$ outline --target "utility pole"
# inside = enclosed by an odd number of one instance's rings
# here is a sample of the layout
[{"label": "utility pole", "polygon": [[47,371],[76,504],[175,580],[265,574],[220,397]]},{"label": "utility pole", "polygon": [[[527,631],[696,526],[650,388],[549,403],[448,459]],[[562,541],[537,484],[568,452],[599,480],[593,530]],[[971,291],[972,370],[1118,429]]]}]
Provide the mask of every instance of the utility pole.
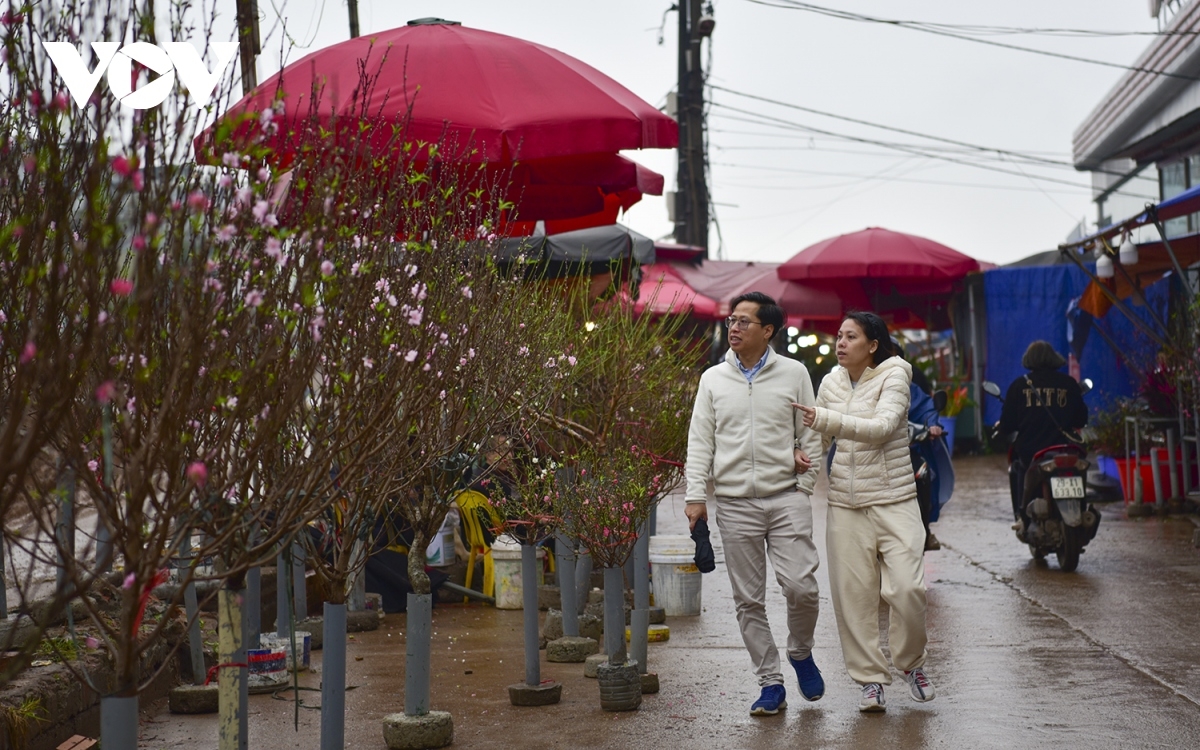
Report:
[{"label": "utility pole", "polygon": [[247,94],[257,86],[256,56],[261,53],[261,41],[259,32],[257,0],[236,0],[236,18],[238,31],[239,51],[242,79],[243,95]]},{"label": "utility pole", "polygon": [[708,256],[709,195],[706,178],[706,156],[704,126],[704,78],[701,59],[701,44],[704,38],[710,36],[714,27],[711,2],[702,13],[702,0],[678,0],[677,7],[679,18],[677,111],[679,131],[677,189],[675,200],[675,241],[681,244],[703,247]]},{"label": "utility pole", "polygon": [[360,32],[358,10],[358,0],[347,0],[349,16],[349,32],[350,38],[356,38],[360,36]]}]

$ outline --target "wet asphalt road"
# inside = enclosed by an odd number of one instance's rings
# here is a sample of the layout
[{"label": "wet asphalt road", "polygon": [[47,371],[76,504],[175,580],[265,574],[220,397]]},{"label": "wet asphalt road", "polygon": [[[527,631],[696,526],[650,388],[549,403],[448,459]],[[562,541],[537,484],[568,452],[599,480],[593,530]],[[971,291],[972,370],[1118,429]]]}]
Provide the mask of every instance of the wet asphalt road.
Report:
[{"label": "wet asphalt road", "polygon": [[[1097,538],[1088,547],[1075,574],[1061,573],[1054,560],[1039,565],[1013,535],[1002,460],[996,456],[958,460],[958,488],[935,530],[945,549],[927,554],[929,671],[939,694],[933,703],[914,704],[900,678],[887,690],[888,713],[868,716],[857,712],[858,688],[844,673],[824,568],[819,572],[823,606],[813,653],[827,680],[827,695],[815,704],[804,703],[789,675],[790,708],[773,718],[752,718],[747,712],[758,691],[739,634],[723,564],[704,578],[704,613],[698,618],[670,618],[671,640],[650,645],[650,668],[661,676],[662,688],[633,713],[611,714],[600,711],[596,681],[582,677],[582,665],[543,663],[543,676],[564,683],[562,703],[544,708],[510,707],[504,686],[523,680],[521,613],[474,606],[441,607],[434,611],[433,708],[454,713],[456,748],[859,748],[1200,748],[1200,550],[1190,546],[1195,525],[1187,518],[1128,520],[1119,505],[1106,508]],[[355,636],[348,649],[347,748],[383,748],[381,719],[403,708],[404,615],[388,615],[380,631]],[[293,728],[293,705],[267,696],[251,696],[250,748],[318,748],[319,711],[301,708],[298,731]],[[216,716],[173,717],[163,705],[147,707],[140,745],[146,748],[216,748]],[[681,505],[665,503],[660,509],[659,533],[686,531]],[[784,642],[782,597],[769,586],[768,607],[778,643]],[[824,556],[825,499],[820,488],[814,502],[818,547]],[[301,682],[316,688],[320,675],[309,673]],[[305,692],[305,703],[318,705],[319,693]]]}]

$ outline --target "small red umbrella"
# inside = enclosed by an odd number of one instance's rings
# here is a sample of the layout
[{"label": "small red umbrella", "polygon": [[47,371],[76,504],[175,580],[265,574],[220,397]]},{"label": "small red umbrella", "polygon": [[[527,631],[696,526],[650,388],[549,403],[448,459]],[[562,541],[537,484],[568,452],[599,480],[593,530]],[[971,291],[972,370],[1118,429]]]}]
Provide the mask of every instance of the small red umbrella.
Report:
[{"label": "small red umbrella", "polygon": [[821,286],[781,280],[777,275],[778,264],[736,261],[715,261],[707,260],[696,266],[685,264],[672,264],[672,268],[677,276],[698,292],[719,302],[723,315],[729,315],[729,304],[733,298],[745,292],[760,291],[775,299],[790,318],[812,320],[840,319],[843,312],[843,300],[835,293]]},{"label": "small red umbrella", "polygon": [[778,274],[781,279],[802,280],[870,279],[923,285],[930,291],[942,287],[949,292],[949,283],[961,279],[971,272],[980,270],[979,261],[930,239],[879,228],[869,228],[864,230],[821,241],[801,251],[779,267]]},{"label": "small red umbrella", "polygon": [[[466,157],[478,162],[513,162],[646,148],[671,148],[677,145],[677,123],[603,73],[557,50],[536,43],[436,19],[424,19],[399,28],[351,39],[311,53],[273,75],[230,108],[221,121],[237,125],[217,143],[218,123],[197,137],[197,154],[208,151],[217,156],[262,134],[262,122],[251,116],[273,106],[278,91],[283,94],[283,114],[273,117],[278,130],[265,136],[265,144],[282,152],[314,115],[325,125],[333,121],[332,138],[387,144],[393,136],[391,127],[376,127],[365,133],[359,128],[365,112],[375,122],[404,125],[408,142],[436,143],[447,135],[460,147],[473,149]],[[376,83],[363,90],[362,79],[376,76]],[[320,92],[314,105],[313,89]]]},{"label": "small red umbrella", "polygon": [[701,294],[692,288],[677,275],[675,265],[655,263],[641,266],[642,277],[638,287],[638,297],[633,307],[635,313],[640,314],[648,313],[654,315],[677,314],[689,314],[694,317],[706,320],[719,320],[724,314],[720,303]]},{"label": "small red umbrella", "polygon": [[824,240],[801,251],[778,268],[779,278],[818,284],[833,291],[843,299],[846,309],[869,309],[884,315],[893,328],[926,327],[946,328],[950,325],[946,306],[956,285],[969,273],[981,270],[981,262],[930,239],[879,228],[868,229]]}]

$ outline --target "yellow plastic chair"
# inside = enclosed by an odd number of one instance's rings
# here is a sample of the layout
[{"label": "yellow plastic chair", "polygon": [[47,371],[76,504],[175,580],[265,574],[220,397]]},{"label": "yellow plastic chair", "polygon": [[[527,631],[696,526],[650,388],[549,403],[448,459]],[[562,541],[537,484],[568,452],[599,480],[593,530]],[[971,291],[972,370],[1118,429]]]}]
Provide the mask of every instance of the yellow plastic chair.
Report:
[{"label": "yellow plastic chair", "polygon": [[[494,596],[495,574],[490,545],[487,541],[481,521],[481,515],[489,520],[492,528],[497,528],[502,524],[503,520],[491,505],[486,495],[473,490],[466,490],[458,494],[455,498],[466,533],[465,543],[469,550],[469,556],[465,579],[465,587],[471,588],[477,556],[482,556],[483,564],[483,579],[482,592],[488,596]],[[468,597],[464,597],[464,603],[468,601]]]}]

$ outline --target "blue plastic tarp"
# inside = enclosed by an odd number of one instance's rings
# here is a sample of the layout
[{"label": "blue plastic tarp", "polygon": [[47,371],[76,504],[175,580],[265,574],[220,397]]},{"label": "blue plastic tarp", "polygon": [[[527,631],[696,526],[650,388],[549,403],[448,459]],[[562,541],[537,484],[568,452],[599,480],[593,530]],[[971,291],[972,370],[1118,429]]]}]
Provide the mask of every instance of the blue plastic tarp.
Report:
[{"label": "blue plastic tarp", "polygon": [[[1020,363],[1025,349],[1033,340],[1042,339],[1050,342],[1065,358],[1069,352],[1067,312],[1072,302],[1082,294],[1091,279],[1074,265],[998,268],[983,273],[987,334],[987,354],[984,378],[997,383],[1005,392],[1013,380],[1025,372]],[[1115,398],[1135,395],[1137,383],[1133,370],[1094,329],[1099,326],[1124,354],[1142,368],[1152,362],[1157,352],[1157,345],[1114,307],[1103,318],[1091,322],[1093,329],[1079,357],[1081,377],[1093,380],[1093,390],[1084,398],[1092,409],[1105,408]],[[1165,320],[1170,279],[1166,278],[1144,290],[1147,301],[1160,320]],[[987,425],[999,420],[1000,401],[985,396],[984,419]],[[1149,322],[1152,317],[1145,308],[1133,306],[1132,299],[1126,301],[1134,313]]]}]

